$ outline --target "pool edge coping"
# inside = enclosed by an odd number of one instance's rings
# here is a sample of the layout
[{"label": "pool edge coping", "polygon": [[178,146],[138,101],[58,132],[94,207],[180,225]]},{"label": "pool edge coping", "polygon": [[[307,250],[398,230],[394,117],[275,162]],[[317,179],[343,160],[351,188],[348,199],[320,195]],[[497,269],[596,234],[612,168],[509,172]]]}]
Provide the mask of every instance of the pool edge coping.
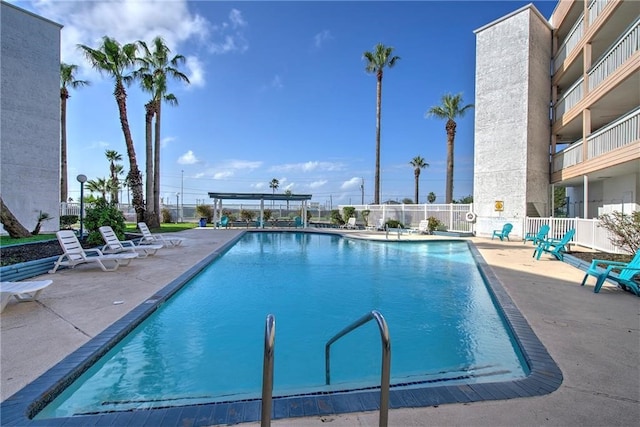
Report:
[{"label": "pool edge coping", "polygon": [[[76,423],[81,419],[91,424],[103,424],[139,426],[148,422],[153,425],[182,425],[188,420],[194,425],[229,424],[260,421],[261,403],[259,399],[164,408],[36,420],[30,418],[56,397],[59,392],[78,377],[125,335],[143,321],[208,264],[226,252],[248,231],[240,233],[204,258],[54,366],[0,404],[1,425],[59,426]],[[563,380],[561,371],[506,291],[504,286],[484,259],[473,242],[465,240],[490,293],[520,349],[530,371],[526,377],[511,381],[420,387],[408,389],[390,389],[390,409],[427,407],[447,404],[509,399],[546,395],[558,389]],[[273,397],[272,419],[318,416],[379,410],[379,391],[331,392],[314,395]],[[350,237],[340,233],[326,233],[318,230],[298,231],[306,233],[340,235]],[[463,239],[439,239],[436,241],[459,241]],[[402,243],[425,243],[404,240]]]}]

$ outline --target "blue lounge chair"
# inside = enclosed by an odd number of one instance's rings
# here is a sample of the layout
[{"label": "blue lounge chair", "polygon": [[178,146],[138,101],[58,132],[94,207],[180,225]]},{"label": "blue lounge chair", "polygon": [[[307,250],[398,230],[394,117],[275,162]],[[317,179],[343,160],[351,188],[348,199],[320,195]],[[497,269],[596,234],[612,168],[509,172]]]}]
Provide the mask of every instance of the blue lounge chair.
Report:
[{"label": "blue lounge chair", "polygon": [[514,226],[510,223],[506,223],[501,230],[493,230],[492,241],[494,237],[499,237],[502,242],[504,238],[505,238],[510,241],[508,237]]},{"label": "blue lounge chair", "polygon": [[548,239],[542,240],[534,251],[533,255],[536,259],[540,259],[540,257],[543,252],[547,252],[555,257],[559,260],[563,260],[563,253],[567,251],[566,247],[575,234],[575,229],[569,229],[565,234],[560,240],[556,239]]},{"label": "blue lounge chair", "polygon": [[[584,286],[589,275],[596,276],[596,284],[594,289],[594,293],[598,293],[607,278],[617,283],[624,289],[629,290],[640,296],[640,291],[638,283],[632,279],[640,273],[640,251],[638,251],[629,263],[593,259],[591,265],[587,271],[581,285]],[[618,274],[612,273],[614,269],[620,270]],[[599,263],[607,268],[602,268],[598,267]]]},{"label": "blue lounge chair", "polygon": [[302,218],[300,216],[296,216],[294,219],[294,224],[295,228],[303,227],[303,225]]},{"label": "blue lounge chair", "polygon": [[534,246],[545,240],[550,230],[550,226],[547,224],[543,224],[540,228],[537,233],[526,233],[523,243],[525,243],[525,245],[527,241],[532,241]]}]

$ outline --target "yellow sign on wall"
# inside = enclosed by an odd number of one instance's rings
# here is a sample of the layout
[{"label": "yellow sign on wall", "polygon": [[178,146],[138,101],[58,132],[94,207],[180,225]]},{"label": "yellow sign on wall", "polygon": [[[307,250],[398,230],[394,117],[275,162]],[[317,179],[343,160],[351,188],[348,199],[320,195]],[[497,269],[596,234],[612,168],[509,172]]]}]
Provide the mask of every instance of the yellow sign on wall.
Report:
[{"label": "yellow sign on wall", "polygon": [[504,209],[504,205],[503,201],[499,200],[496,200],[494,205],[495,211],[503,211]]}]

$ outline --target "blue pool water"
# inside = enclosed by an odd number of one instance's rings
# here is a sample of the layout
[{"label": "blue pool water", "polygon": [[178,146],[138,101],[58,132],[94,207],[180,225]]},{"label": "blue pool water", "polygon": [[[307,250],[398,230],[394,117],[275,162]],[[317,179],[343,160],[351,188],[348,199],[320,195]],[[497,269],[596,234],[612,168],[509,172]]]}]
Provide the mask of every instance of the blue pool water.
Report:
[{"label": "blue pool water", "polygon": [[82,414],[255,398],[260,397],[265,317],[271,312],[276,318],[274,396],[281,396],[332,390],[348,390],[376,386],[380,380],[380,333],[373,321],[334,343],[331,356],[331,386],[325,386],[324,344],[336,333],[374,308],[382,313],[389,326],[392,350],[391,385],[407,387],[460,382],[492,382],[524,378],[528,373],[479,272],[466,242],[376,242],[355,240],[329,235],[301,233],[248,233],[97,362],[41,412],[37,418],[65,417]]}]

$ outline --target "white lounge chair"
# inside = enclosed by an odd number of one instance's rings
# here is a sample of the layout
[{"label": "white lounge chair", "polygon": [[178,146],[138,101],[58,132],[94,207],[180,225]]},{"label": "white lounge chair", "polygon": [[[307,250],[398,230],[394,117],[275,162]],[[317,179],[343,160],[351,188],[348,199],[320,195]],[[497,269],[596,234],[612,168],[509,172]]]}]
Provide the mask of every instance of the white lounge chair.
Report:
[{"label": "white lounge chair", "polygon": [[149,229],[145,222],[139,222],[138,227],[143,235],[143,236],[140,242],[142,245],[149,244],[160,244],[166,247],[173,247],[180,246],[184,240],[178,237],[169,237],[162,234],[152,234]]},{"label": "white lounge chair", "polygon": [[154,255],[160,249],[164,246],[155,244],[137,245],[131,241],[120,241],[111,226],[101,226],[99,230],[106,244],[102,247],[101,251],[105,254],[130,253],[136,253],[140,258],[144,258],[150,255]]},{"label": "white lounge chair", "polygon": [[354,217],[350,217],[347,222],[343,226],[342,224],[341,228],[352,229],[356,229],[358,228],[356,224],[356,218]]},{"label": "white lounge chair", "polygon": [[52,282],[52,280],[45,280],[41,281],[13,282],[0,282],[0,313],[4,310],[12,296],[16,298],[19,302],[32,301],[36,301],[43,289],[49,286]]},{"label": "white lounge chair", "polygon": [[417,228],[411,228],[409,231],[410,234],[416,233],[421,234],[428,234],[429,230],[429,227],[428,220],[421,220]]},{"label": "white lounge chair", "polygon": [[[137,253],[104,254],[98,249],[83,249],[75,234],[72,230],[61,230],[56,233],[59,242],[64,252],[58,259],[55,264],[53,269],[48,273],[55,273],[59,267],[64,266],[73,268],[77,265],[87,263],[97,263],[103,271],[112,271],[117,270],[120,265],[128,265],[132,259],[138,257]],[[104,262],[113,263],[113,267],[107,267]]]}]

